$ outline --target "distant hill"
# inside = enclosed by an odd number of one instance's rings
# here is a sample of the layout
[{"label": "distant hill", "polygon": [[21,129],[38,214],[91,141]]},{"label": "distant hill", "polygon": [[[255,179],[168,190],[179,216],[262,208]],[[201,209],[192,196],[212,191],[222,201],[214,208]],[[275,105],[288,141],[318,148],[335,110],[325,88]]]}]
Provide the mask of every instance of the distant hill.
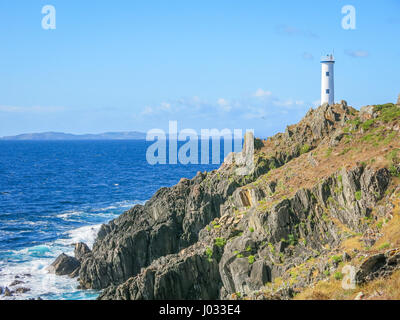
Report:
[{"label": "distant hill", "polygon": [[83,134],[79,135],[59,132],[32,133],[23,134],[12,136],[0,137],[0,140],[30,140],[41,141],[48,140],[52,141],[59,140],[57,141],[66,140],[123,140],[142,140],[146,138],[146,134],[141,132],[131,131],[133,132],[111,132],[96,134]]}]

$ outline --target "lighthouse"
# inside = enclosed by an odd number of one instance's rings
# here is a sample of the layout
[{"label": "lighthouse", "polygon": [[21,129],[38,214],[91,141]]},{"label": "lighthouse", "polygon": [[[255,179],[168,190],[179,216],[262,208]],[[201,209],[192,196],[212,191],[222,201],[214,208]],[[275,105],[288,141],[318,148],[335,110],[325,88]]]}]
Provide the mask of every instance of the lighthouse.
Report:
[{"label": "lighthouse", "polygon": [[329,105],[334,104],[334,68],[335,60],[332,54],[321,58],[322,71],[321,86],[321,104],[328,103]]}]

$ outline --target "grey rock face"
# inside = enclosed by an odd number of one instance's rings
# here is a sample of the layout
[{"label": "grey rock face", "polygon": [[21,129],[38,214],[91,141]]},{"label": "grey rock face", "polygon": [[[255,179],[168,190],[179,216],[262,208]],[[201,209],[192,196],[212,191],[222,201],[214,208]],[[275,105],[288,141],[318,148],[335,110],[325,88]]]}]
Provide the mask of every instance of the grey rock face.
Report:
[{"label": "grey rock face", "polygon": [[8,289],[10,288],[6,287],[4,291],[4,295],[5,297],[9,297],[13,296],[13,292]]},{"label": "grey rock face", "polygon": [[378,254],[368,257],[359,267],[356,273],[356,277],[355,279],[357,284],[362,284],[368,281],[370,281],[378,277],[383,277],[388,276],[395,270],[400,269],[400,249],[392,249],[383,254]]},{"label": "grey rock face", "polygon": [[199,173],[193,180],[183,179],[174,187],[160,189],[144,206],[138,205],[126,212],[116,219],[101,227],[91,253],[87,254],[83,260],[79,276],[82,288],[90,288],[101,289],[111,285],[117,285],[136,275],[155,260],[163,256],[175,253],[195,243],[198,239],[199,232],[210,222],[221,215],[221,207],[237,188],[252,181],[269,170],[268,164],[263,162],[256,164],[254,171],[251,175],[242,177],[232,174],[235,167],[229,167],[207,174]]},{"label": "grey rock face", "polygon": [[[211,299],[226,298],[238,292],[261,299],[257,291],[266,284],[281,276],[289,269],[302,263],[324,251],[326,246],[337,246],[342,240],[342,233],[331,219],[336,219],[354,232],[363,232],[366,225],[360,222],[368,215],[385,193],[390,181],[390,175],[387,169],[373,170],[359,165],[350,170],[344,169],[316,183],[312,189],[300,189],[293,197],[275,202],[269,207],[260,207],[259,202],[274,193],[277,186],[276,181],[270,181],[261,187],[251,183],[261,175],[299,156],[301,147],[308,144],[307,150],[311,150],[324,140],[328,146],[332,133],[342,126],[353,112],[344,101],[339,105],[331,106],[325,105],[315,110],[310,110],[306,117],[297,125],[288,127],[286,133],[277,135],[268,142],[277,147],[266,157],[256,159],[254,169],[248,176],[235,175],[235,166],[224,163],[219,170],[209,173],[199,173],[191,180],[183,179],[174,187],[161,189],[144,205],[138,205],[101,227],[92,250],[83,244],[76,244],[75,257],[81,267],[70,272],[75,276],[78,269],[81,288],[105,289],[99,299]],[[283,288],[273,297],[277,299],[287,299],[293,296],[292,288]],[[320,274],[332,267],[325,263],[318,266]],[[309,270],[311,276],[300,284],[308,286],[313,270]],[[343,137],[339,131],[334,141],[340,141]],[[308,157],[310,163],[316,164],[311,153]],[[239,209],[245,209],[245,214],[240,214]]]},{"label": "grey rock face", "polygon": [[75,248],[74,253],[75,257],[78,261],[82,261],[85,257],[91,253],[91,251],[88,246],[84,243],[80,242],[80,243],[75,244]]},{"label": "grey rock face", "polygon": [[175,299],[173,300],[192,299],[198,300],[211,299],[213,300],[218,299],[221,286],[220,276],[218,272],[218,263],[213,259],[209,259],[204,253],[204,248],[198,245],[195,245],[187,249],[185,253],[166,256],[155,261],[138,275],[131,278],[121,285],[107,288],[98,299],[105,300],[111,299],[118,300],[146,300],[151,299],[160,300]]},{"label": "grey rock face", "polygon": [[79,261],[75,258],[67,255],[63,253],[51,264],[49,268],[48,267],[49,272],[54,273],[57,275],[68,275],[72,274],[78,269],[79,269],[80,265]]},{"label": "grey rock face", "polygon": [[[333,247],[339,244],[341,240],[341,232],[335,224],[323,217],[328,207],[332,216],[357,231],[362,231],[364,227],[361,221],[382,197],[390,181],[390,177],[386,169],[382,169],[375,171],[361,167],[356,167],[348,171],[342,170],[335,175],[323,181],[310,190],[299,190],[293,198],[282,200],[264,213],[250,212],[242,219],[240,229],[245,230],[252,228],[255,232],[244,232],[243,236],[234,238],[225,246],[219,266],[222,281],[227,295],[237,292],[250,295],[252,290],[261,288],[266,282],[273,281],[293,266],[304,263],[308,258],[313,256],[313,250],[323,251],[325,244]],[[355,201],[355,194],[359,189],[363,195],[360,200]],[[248,260],[251,255],[255,261],[252,265]],[[302,239],[307,245],[298,243],[296,239]],[[282,260],[282,254],[284,258],[284,264]]]},{"label": "grey rock face", "polygon": [[21,288],[17,288],[15,292],[19,294],[23,294],[30,291],[32,289],[24,287],[19,287]]}]

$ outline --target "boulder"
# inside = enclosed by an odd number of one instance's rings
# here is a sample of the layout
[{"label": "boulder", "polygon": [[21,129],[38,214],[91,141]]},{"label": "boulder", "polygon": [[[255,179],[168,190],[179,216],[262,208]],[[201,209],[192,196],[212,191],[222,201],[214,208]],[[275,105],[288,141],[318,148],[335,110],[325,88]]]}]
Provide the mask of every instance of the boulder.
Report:
[{"label": "boulder", "polygon": [[75,248],[74,253],[75,257],[78,261],[82,261],[85,257],[87,255],[91,253],[91,251],[88,246],[84,243],[80,242],[80,243],[75,244]]},{"label": "boulder", "polygon": [[16,293],[23,294],[30,291],[32,289],[24,287],[19,287],[21,288],[17,288],[15,291]]},{"label": "boulder", "polygon": [[15,286],[21,284],[25,283],[24,282],[19,280],[14,280],[10,285],[10,287]]},{"label": "boulder", "polygon": [[50,266],[49,269],[48,267],[49,272],[54,273],[57,275],[69,275],[73,273],[75,270],[80,268],[80,262],[75,258],[62,253]]},{"label": "boulder", "polygon": [[373,279],[373,275],[378,271],[385,266],[386,262],[386,260],[385,256],[382,252],[381,254],[377,254],[369,257],[361,264],[356,272],[356,282],[357,284],[361,284],[365,282]]},{"label": "boulder", "polygon": [[4,291],[4,295],[5,297],[9,297],[13,296],[13,292],[8,289],[10,288],[6,287]]},{"label": "boulder", "polygon": [[255,290],[260,288],[266,284],[266,283],[271,281],[271,274],[270,269],[266,264],[264,261],[257,261],[253,263],[253,264],[250,275],[250,283],[251,287]]}]

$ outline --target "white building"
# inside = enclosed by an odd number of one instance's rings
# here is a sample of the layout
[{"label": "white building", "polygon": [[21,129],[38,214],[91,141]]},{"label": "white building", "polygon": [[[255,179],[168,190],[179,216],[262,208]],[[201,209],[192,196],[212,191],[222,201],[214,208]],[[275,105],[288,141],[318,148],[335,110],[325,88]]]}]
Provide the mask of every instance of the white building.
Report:
[{"label": "white building", "polygon": [[332,54],[328,55],[321,58],[322,71],[321,86],[321,105],[325,103],[328,103],[329,105],[334,104],[334,68],[335,60]]}]

